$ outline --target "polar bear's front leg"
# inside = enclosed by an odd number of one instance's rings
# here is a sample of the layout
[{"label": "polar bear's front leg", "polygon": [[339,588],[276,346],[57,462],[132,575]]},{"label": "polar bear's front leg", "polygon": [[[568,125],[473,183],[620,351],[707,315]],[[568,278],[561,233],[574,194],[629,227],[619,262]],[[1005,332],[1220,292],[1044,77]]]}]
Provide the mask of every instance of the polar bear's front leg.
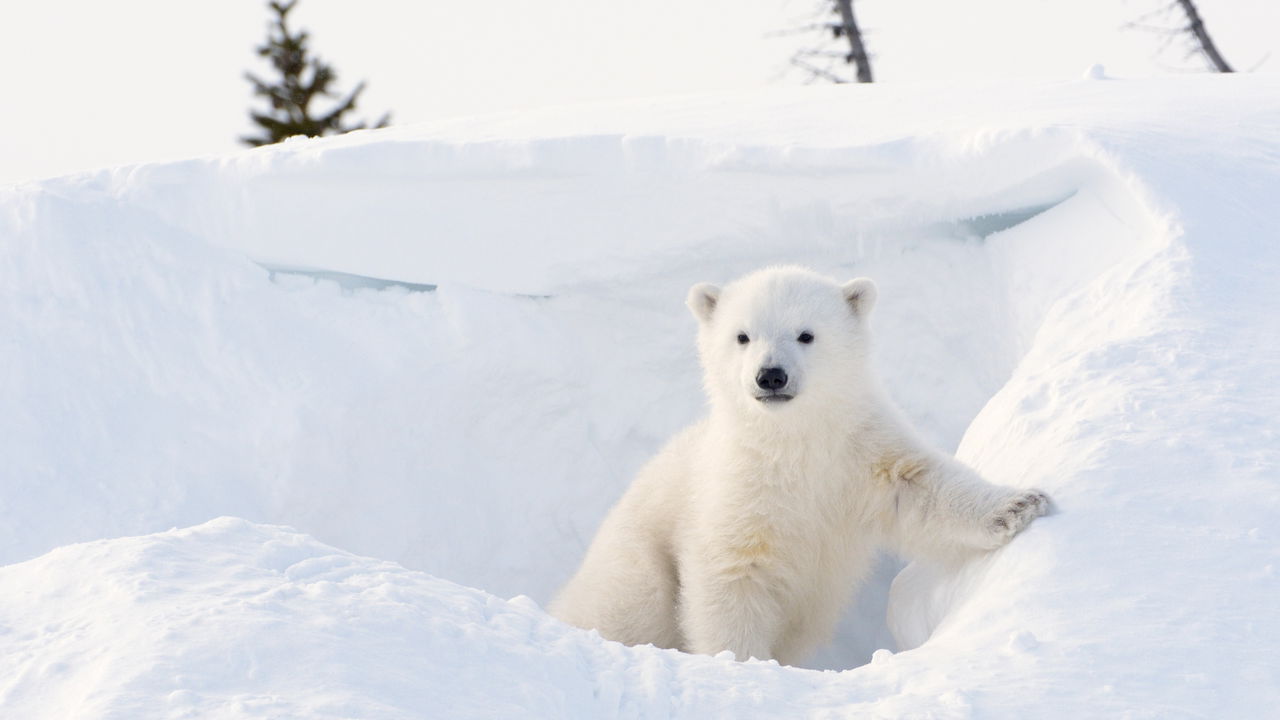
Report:
[{"label": "polar bear's front leg", "polygon": [[762,660],[773,658],[776,644],[783,626],[782,611],[766,578],[754,574],[710,567],[711,563],[697,560],[681,570],[682,584],[681,588],[680,621],[687,652],[712,655],[730,649],[739,661],[753,657]]},{"label": "polar bear's front leg", "polygon": [[1035,489],[1017,489],[988,483],[970,469],[954,459],[932,452],[920,452],[888,463],[888,479],[892,496],[892,533],[906,552],[930,556],[949,555],[964,549],[990,550],[1004,545],[1036,518],[1048,512],[1051,503],[1046,493]]}]

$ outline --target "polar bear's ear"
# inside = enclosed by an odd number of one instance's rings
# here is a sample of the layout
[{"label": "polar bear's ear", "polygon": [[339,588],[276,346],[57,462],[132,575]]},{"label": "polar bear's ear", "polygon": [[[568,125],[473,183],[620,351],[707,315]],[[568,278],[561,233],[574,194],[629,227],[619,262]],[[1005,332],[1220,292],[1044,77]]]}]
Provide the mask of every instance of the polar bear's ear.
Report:
[{"label": "polar bear's ear", "polygon": [[842,286],[842,292],[846,301],[857,315],[864,317],[868,315],[874,306],[877,298],[877,289],[874,282],[868,278],[863,277],[850,280]]},{"label": "polar bear's ear", "polygon": [[716,286],[709,283],[700,283],[693,286],[689,291],[686,301],[687,305],[698,320],[705,323],[709,321],[716,307],[721,290]]}]

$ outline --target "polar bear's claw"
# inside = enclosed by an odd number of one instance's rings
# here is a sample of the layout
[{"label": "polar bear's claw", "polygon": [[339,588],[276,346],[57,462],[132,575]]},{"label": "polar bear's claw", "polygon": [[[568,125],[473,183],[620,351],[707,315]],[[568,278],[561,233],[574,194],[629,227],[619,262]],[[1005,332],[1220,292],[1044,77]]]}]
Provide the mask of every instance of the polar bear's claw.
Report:
[{"label": "polar bear's claw", "polygon": [[1036,518],[1046,514],[1049,508],[1049,497],[1041,490],[1032,490],[1019,491],[1002,502],[998,509],[989,515],[985,523],[987,531],[992,535],[996,546],[1002,545],[1007,542]]}]

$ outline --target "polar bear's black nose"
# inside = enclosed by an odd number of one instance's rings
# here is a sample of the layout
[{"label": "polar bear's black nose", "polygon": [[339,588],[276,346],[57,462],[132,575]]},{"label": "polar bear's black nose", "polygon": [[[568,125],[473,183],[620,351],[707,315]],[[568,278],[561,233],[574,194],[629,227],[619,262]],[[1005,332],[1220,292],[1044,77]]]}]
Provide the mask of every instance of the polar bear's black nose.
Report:
[{"label": "polar bear's black nose", "polygon": [[771,368],[764,368],[757,374],[756,381],[758,386],[763,389],[770,390],[777,390],[785,387],[788,381],[788,377],[785,371],[781,368],[777,367]]}]

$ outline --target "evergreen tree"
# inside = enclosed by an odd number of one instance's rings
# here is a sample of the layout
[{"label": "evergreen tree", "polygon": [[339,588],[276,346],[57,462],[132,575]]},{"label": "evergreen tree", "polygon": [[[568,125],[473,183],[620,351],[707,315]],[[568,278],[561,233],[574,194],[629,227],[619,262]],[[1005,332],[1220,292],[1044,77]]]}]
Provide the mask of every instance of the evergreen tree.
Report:
[{"label": "evergreen tree", "polygon": [[[308,34],[304,29],[291,34],[286,17],[298,1],[279,2],[272,0],[269,4],[276,15],[267,43],[257,49],[259,55],[268,58],[280,77],[273,85],[250,73],[244,74],[254,87],[254,94],[268,99],[271,108],[265,112],[250,111],[251,118],[263,130],[260,136],[243,136],[240,141],[252,146],[272,144],[294,135],[315,136],[344,133],[367,127],[364,123],[348,126],[343,124],[343,117],[355,109],[357,98],[366,86],[362,81],[332,109],[317,116],[312,114],[311,103],[318,96],[337,96],[330,86],[336,79],[336,73],[330,65],[317,58],[308,58],[307,49]],[[386,127],[390,116],[386,113],[374,127]]]}]

